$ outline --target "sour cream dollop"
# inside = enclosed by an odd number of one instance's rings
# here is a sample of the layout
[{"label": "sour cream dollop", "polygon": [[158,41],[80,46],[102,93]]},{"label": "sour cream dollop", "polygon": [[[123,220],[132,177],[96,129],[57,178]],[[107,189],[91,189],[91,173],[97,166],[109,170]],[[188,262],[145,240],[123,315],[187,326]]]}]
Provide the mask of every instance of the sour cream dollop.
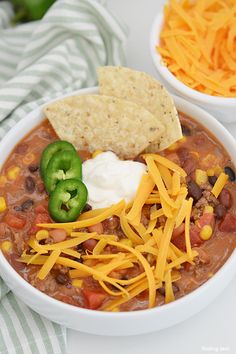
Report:
[{"label": "sour cream dollop", "polygon": [[117,203],[123,199],[127,202],[131,201],[134,197],[142,177],[146,170],[146,165],[130,160],[121,160],[112,152],[109,151],[98,154],[95,158],[87,160],[83,164],[83,180],[88,190],[88,203],[95,209],[107,207]]}]

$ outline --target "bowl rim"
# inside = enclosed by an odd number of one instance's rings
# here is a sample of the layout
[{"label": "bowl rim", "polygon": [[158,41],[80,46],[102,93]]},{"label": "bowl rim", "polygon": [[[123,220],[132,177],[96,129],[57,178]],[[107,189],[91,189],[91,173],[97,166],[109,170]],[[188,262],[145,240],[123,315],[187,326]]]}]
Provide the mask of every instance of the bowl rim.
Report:
[{"label": "bowl rim", "polygon": [[[14,281],[14,288],[26,290],[29,296],[34,296],[36,301],[40,301],[46,305],[48,305],[58,310],[67,311],[73,315],[78,314],[84,315],[91,319],[121,318],[128,319],[137,319],[141,317],[148,319],[163,312],[169,313],[173,309],[182,309],[182,305],[186,306],[190,303],[194,303],[195,300],[202,296],[207,296],[207,291],[220,281],[220,279],[231,271],[231,279],[236,272],[236,250],[234,251],[219,270],[215,273],[213,277],[209,279],[203,284],[188,294],[170,303],[149,309],[125,312],[107,312],[99,310],[92,310],[78,307],[53,298],[34,287],[17,273],[17,272],[6,259],[2,251],[0,249],[0,277],[3,272],[8,274],[9,278]],[[236,141],[228,131],[228,130],[211,115],[199,107],[177,96],[173,95],[173,99],[177,105],[184,105],[188,111],[188,109],[195,110],[197,114],[205,116],[210,122],[214,124],[216,129],[222,132],[228,143],[234,145],[236,150]],[[8,140],[14,141],[13,137],[15,137],[20,129],[25,126],[26,122],[33,116],[42,114],[42,109],[47,103],[40,106],[29,113],[12,128],[10,130],[4,137],[0,143],[0,148],[7,146]],[[79,90],[49,101],[52,102],[62,98],[79,94],[93,94],[98,92],[97,86],[92,88]],[[14,147],[22,138],[20,138],[15,144],[11,144],[11,152]],[[26,136],[33,128],[32,128],[22,136]],[[39,123],[35,122],[34,127],[36,127]],[[40,117],[40,121],[44,120]],[[203,126],[205,126],[203,121]],[[223,142],[221,142],[224,147]]]},{"label": "bowl rim", "polygon": [[153,62],[161,76],[167,81],[169,85],[179,91],[182,95],[186,96],[191,99],[200,101],[198,103],[206,103],[210,105],[217,105],[229,108],[236,106],[236,98],[232,97],[212,96],[193,89],[189,87],[182,82],[173,75],[168,68],[164,65],[163,60],[160,54],[155,50],[156,46],[159,42],[159,37],[162,25],[164,19],[163,8],[155,17],[153,23],[151,27],[149,44],[151,55]]}]

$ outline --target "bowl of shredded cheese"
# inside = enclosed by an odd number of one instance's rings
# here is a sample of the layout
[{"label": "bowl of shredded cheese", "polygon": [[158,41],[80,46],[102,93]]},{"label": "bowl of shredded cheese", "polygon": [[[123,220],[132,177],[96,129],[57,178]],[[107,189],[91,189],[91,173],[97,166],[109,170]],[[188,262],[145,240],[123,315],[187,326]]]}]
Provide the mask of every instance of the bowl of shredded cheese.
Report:
[{"label": "bowl of shredded cheese", "polygon": [[236,32],[236,10],[235,3],[231,0],[224,0],[220,2],[214,1],[210,3],[205,1],[197,0],[192,2],[184,1],[170,0],[164,7],[162,13],[158,13],[152,26],[150,38],[151,55],[157,70],[164,83],[169,85],[177,94],[203,107],[212,113],[221,121],[227,123],[236,121],[236,48],[235,44]]}]

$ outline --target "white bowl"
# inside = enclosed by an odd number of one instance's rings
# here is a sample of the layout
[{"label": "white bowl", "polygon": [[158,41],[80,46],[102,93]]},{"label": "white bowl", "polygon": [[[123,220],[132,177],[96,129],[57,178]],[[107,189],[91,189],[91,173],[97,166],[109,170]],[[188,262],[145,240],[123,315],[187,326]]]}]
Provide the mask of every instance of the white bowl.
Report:
[{"label": "white bowl", "polygon": [[[124,336],[141,334],[155,331],[169,327],[190,317],[195,314],[206,306],[220,293],[233,277],[236,271],[236,252],[234,252],[221,269],[210,279],[203,285],[188,295],[169,304],[151,309],[139,311],[118,313],[112,312],[104,312],[84,309],[67,304],[49,297],[32,286],[21,277],[12,267],[0,251],[0,275],[9,287],[21,300],[38,313],[53,321],[79,331],[100,335]],[[224,145],[236,165],[236,142],[224,127],[215,119],[210,115],[198,107],[193,105],[178,97],[174,97],[175,103],[179,110],[194,118],[208,128]],[[0,143],[0,166],[4,163],[14,146],[29,132],[38,124],[42,121],[44,117],[41,106],[28,115],[11,129],[11,130],[3,139]],[[97,88],[91,88],[72,93],[79,94],[97,93]]]},{"label": "white bowl", "polygon": [[164,17],[162,12],[157,15],[152,26],[150,36],[150,49],[152,58],[158,72],[165,85],[173,89],[175,94],[179,95],[184,98],[191,102],[199,105],[203,108],[207,110],[215,116],[219,120],[226,123],[236,122],[236,98],[229,98],[219,97],[208,95],[192,89],[177,79],[168,69],[164,64],[161,56],[156,50],[156,46],[159,45],[160,33],[162,29]]}]

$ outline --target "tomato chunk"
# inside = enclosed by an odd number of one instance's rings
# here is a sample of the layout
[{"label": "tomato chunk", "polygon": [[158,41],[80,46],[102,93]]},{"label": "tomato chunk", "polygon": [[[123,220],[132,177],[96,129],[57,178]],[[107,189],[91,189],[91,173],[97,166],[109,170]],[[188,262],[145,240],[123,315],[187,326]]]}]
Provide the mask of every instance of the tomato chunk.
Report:
[{"label": "tomato chunk", "polygon": [[214,214],[212,213],[205,213],[199,218],[198,222],[198,226],[201,228],[206,225],[210,225],[213,226],[214,224]]},{"label": "tomato chunk", "polygon": [[29,232],[32,234],[33,234],[40,230],[40,229],[37,225],[37,224],[44,223],[49,223],[50,221],[50,219],[49,214],[48,214],[44,212],[45,213],[40,213],[36,214],[36,216],[33,222],[33,224]]},{"label": "tomato chunk", "polygon": [[9,226],[17,229],[21,229],[25,226],[26,222],[26,220],[22,218],[20,218],[14,215],[15,214],[8,213],[5,217],[5,221]]},{"label": "tomato chunk", "polygon": [[183,251],[185,251],[186,250],[185,237],[184,233],[181,234],[173,238],[171,241],[176,247]]},{"label": "tomato chunk", "polygon": [[194,247],[198,246],[203,243],[202,239],[200,237],[200,230],[194,223],[192,226],[191,224],[190,231],[190,235],[191,247]]},{"label": "tomato chunk", "polygon": [[[201,240],[200,235],[200,230],[197,226],[193,224],[190,228],[190,237],[191,247],[199,246],[203,241]],[[175,237],[171,240],[173,244],[181,250],[184,251],[186,251],[185,234],[183,233]]]},{"label": "tomato chunk", "polygon": [[102,293],[96,292],[93,291],[88,289],[84,289],[83,292],[88,302],[88,307],[91,309],[95,309],[99,308],[106,297],[106,295]]},{"label": "tomato chunk", "polygon": [[222,221],[219,225],[219,230],[223,232],[236,232],[236,218],[233,214],[229,213],[227,213]]}]

